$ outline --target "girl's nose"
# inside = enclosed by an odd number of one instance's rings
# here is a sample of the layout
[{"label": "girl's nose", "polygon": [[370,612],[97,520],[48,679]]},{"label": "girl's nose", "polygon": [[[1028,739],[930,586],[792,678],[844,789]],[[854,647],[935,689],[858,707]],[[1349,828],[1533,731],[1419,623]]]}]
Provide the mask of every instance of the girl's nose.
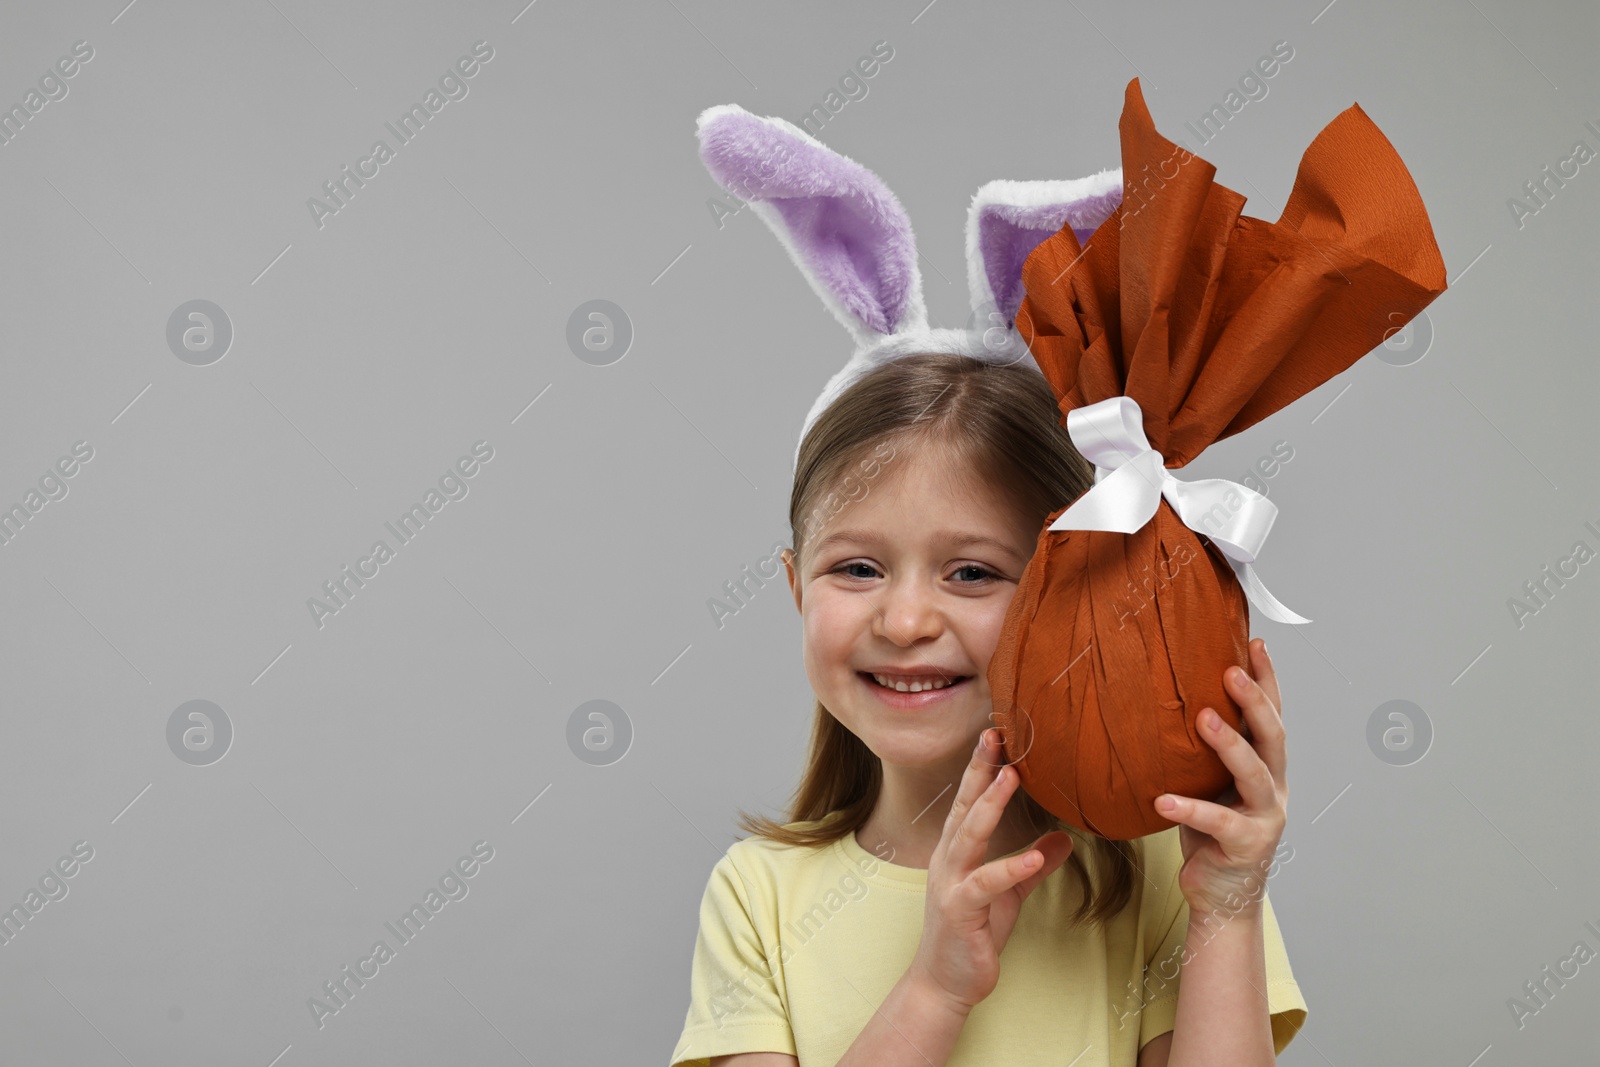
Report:
[{"label": "girl's nose", "polygon": [[875,635],[908,647],[919,640],[938,635],[942,631],[944,620],[934,591],[921,582],[892,582],[877,605],[873,627]]}]

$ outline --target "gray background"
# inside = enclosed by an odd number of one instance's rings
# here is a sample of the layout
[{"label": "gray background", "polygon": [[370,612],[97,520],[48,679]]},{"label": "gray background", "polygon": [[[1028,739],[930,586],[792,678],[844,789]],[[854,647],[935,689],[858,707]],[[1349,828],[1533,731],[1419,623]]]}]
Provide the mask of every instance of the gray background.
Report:
[{"label": "gray background", "polygon": [[[95,55],[0,153],[4,388],[0,395],[0,506],[16,504],[79,439],[95,455],[0,553],[5,743],[0,748],[0,901],[9,907],[81,839],[95,855],[0,953],[0,1059],[9,1064],[665,1063],[682,1024],[700,894],[742,807],[780,814],[803,757],[811,713],[795,611],[780,578],[718,629],[706,602],[784,538],[794,441],[806,408],[848,352],[845,336],[753,214],[717,221],[694,139],[694,116],[717,102],[796,120],[882,39],[895,55],[819,135],[896,189],[917,228],[931,318],[958,326],[968,313],[961,244],[967,198],[988,178],[1073,178],[1115,164],[1125,83],[1138,75],[1158,129],[1200,152],[1258,216],[1275,220],[1309,140],[1355,101],[1398,147],[1425,198],[1452,283],[1410,335],[1256,427],[1207,451],[1188,476],[1240,478],[1280,440],[1295,453],[1268,485],[1282,512],[1258,572],[1309,627],[1259,622],[1283,677],[1293,785],[1285,864],[1271,893],[1311,1015],[1285,1064],[1557,1064],[1594,1058],[1600,963],[1591,963],[1519,1030],[1506,1002],[1600,927],[1594,698],[1600,563],[1590,563],[1520,628],[1506,602],[1600,524],[1593,430],[1598,163],[1590,163],[1520,228],[1507,203],[1581,141],[1600,149],[1595,9],[1579,3],[1264,4],[703,4],[175,2],[5,6],[0,103],[9,107],[80,39]],[[458,899],[319,1030],[306,1004],[480,839],[496,850]],[[481,439],[495,457],[320,630],[305,604]],[[480,39],[495,57],[321,229],[305,206]],[[215,301],[233,323],[232,348],[209,367],[181,362],[165,342],[168,316],[191,299]],[[569,316],[595,298],[619,305],[636,333],[627,354],[604,367],[580,360],[566,342]],[[193,767],[168,749],[168,718],[196,698],[220,705],[235,731],[225,759]],[[1368,719],[1397,698],[1418,705],[1433,734],[1425,759],[1394,767],[1368,746]],[[1184,131],[1281,39],[1295,57],[1205,146]],[[594,767],[568,744],[574,712],[596,698],[616,703],[632,727]]]}]

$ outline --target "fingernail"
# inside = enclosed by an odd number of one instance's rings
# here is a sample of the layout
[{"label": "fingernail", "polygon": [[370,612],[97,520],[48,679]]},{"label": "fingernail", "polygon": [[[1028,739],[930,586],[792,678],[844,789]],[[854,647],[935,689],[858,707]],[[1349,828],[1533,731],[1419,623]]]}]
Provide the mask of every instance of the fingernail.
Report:
[{"label": "fingernail", "polygon": [[1169,795],[1164,795],[1157,798],[1156,803],[1157,808],[1162,811],[1172,811],[1176,806],[1176,801]]}]

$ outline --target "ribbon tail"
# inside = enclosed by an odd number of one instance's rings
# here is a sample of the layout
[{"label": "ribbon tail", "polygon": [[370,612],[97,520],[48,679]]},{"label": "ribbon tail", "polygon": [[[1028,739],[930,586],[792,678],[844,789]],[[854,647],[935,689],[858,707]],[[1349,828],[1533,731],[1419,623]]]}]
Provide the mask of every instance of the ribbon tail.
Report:
[{"label": "ribbon tail", "polygon": [[1249,603],[1264,615],[1276,621],[1289,624],[1305,624],[1312,621],[1293,612],[1274,597],[1254,571],[1252,565],[1225,556],[1245,591]]},{"label": "ribbon tail", "polygon": [[1185,482],[1174,478],[1164,488],[1165,495],[1184,524],[1197,533],[1208,536],[1232,558],[1254,563],[1262,549],[1278,514],[1278,507],[1265,496],[1241,484],[1223,479],[1203,479]]}]

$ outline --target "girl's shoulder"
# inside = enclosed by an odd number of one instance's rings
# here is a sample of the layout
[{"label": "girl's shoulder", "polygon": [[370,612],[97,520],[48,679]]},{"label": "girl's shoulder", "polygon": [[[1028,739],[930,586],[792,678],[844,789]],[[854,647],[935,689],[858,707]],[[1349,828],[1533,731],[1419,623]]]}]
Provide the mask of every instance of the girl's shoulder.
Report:
[{"label": "girl's shoulder", "polygon": [[[758,855],[796,859],[820,853],[844,835],[839,833],[824,833],[813,842],[801,843],[781,840],[759,834],[750,834],[737,841],[730,847],[729,852],[739,851],[742,858],[751,858]],[[784,830],[803,835],[810,835],[829,826],[845,813],[834,811],[816,819],[793,821],[779,824]]]},{"label": "girl's shoulder", "polygon": [[[718,861],[712,873],[712,882],[736,884],[750,897],[772,900],[783,894],[784,888],[811,884],[820,878],[835,877],[847,868],[847,859],[841,855],[837,837],[830,836],[813,843],[805,844],[778,840],[758,834],[750,834],[733,842]],[[806,833],[831,823],[840,813],[833,812],[821,818],[779,824],[786,830]]]},{"label": "girl's shoulder", "polygon": [[797,840],[786,840],[757,833],[751,833],[729,846],[728,855],[746,863],[791,866],[818,862],[831,853],[839,853],[841,840],[852,835],[846,828],[831,828],[846,812],[836,810],[814,819],[798,820],[777,824],[781,829],[797,836]]}]

